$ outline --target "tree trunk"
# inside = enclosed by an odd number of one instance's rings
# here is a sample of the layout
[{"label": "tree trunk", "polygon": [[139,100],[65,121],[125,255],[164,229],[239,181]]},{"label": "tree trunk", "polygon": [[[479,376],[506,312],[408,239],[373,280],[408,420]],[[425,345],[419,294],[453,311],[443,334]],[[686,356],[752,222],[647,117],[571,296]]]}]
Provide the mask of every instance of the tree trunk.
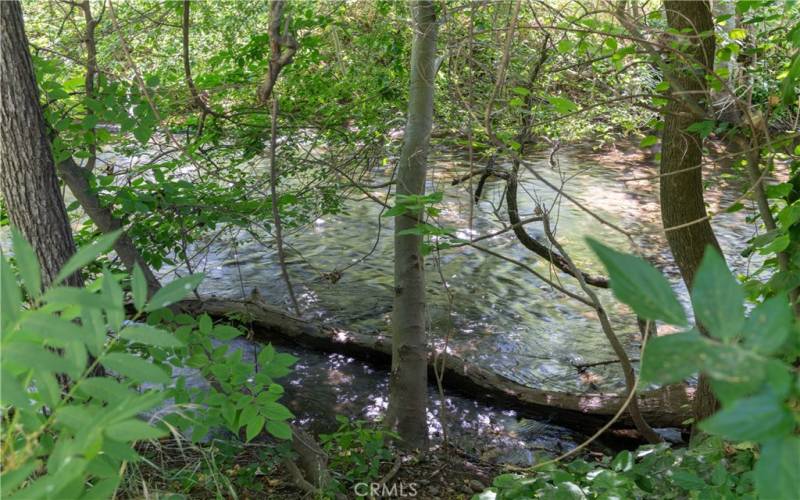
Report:
[{"label": "tree trunk", "polygon": [[[711,246],[722,253],[707,217],[702,184],[702,139],[699,134],[686,131],[692,124],[704,119],[708,95],[705,76],[713,66],[715,45],[713,19],[708,1],[669,1],[665,2],[668,26],[678,32],[688,27],[689,33],[680,40],[686,44],[681,58],[671,54],[668,65],[671,99],[666,107],[661,164],[660,196],[662,221],[670,248],[685,283],[690,288],[706,247]],[[715,412],[717,404],[705,377],[701,376],[695,399],[694,412],[697,422]]]},{"label": "tree trunk", "polygon": [[[16,1],[2,1],[0,5],[0,26],[2,45],[0,56],[0,115],[2,119],[0,130],[0,185],[11,223],[18,228],[34,248],[41,266],[43,287],[48,287],[69,257],[75,253],[75,246],[62,195],[60,191],[50,144],[46,131],[46,125],[39,101],[39,95],[25,31],[21,5]],[[79,286],[83,283],[77,272],[66,280],[68,285]]]},{"label": "tree trunk", "polygon": [[[526,386],[488,368],[483,363],[471,361],[456,354],[448,354],[443,380],[445,386],[478,401],[482,401],[505,409],[518,411],[520,416],[546,420],[558,425],[584,432],[593,432],[607,423],[625,401],[627,394],[549,391]],[[247,318],[256,340],[286,345],[299,345],[306,348],[346,355],[382,368],[392,363],[392,339],[388,336],[347,331],[343,337],[341,329],[320,325],[292,315],[255,297],[245,300],[205,297],[201,299],[187,299],[176,304],[181,310],[197,315],[205,313],[221,320],[235,315]],[[684,422],[691,416],[689,409],[694,390],[684,384],[675,384],[652,391],[644,391],[637,394],[639,408],[643,417],[655,427],[685,427]],[[431,346],[426,352],[426,366],[420,369],[433,374],[436,349]],[[614,428],[631,428],[634,423],[629,413],[625,411],[615,424]]]},{"label": "tree trunk", "polygon": [[[392,362],[387,423],[397,429],[404,447],[411,449],[426,449],[428,440],[426,413],[427,399],[427,352],[425,285],[421,235],[401,234],[418,224],[423,216],[421,212],[399,214],[395,219],[395,293],[392,319],[393,337]],[[432,127],[437,27],[434,4],[430,1],[421,0],[412,3],[414,35],[412,48],[408,114],[403,146],[398,168],[397,195],[424,195],[427,155]]]},{"label": "tree trunk", "polygon": [[[87,177],[90,173],[88,168],[80,167],[71,157],[58,164],[58,171],[61,177],[88,216],[101,232],[106,233],[112,232],[123,227],[122,222],[114,216],[111,210],[101,204],[99,198],[91,189]],[[151,296],[161,288],[159,281],[149,266],[144,260],[128,234],[124,232],[116,239],[113,247],[126,269],[131,273],[137,263],[142,270],[147,282],[148,296]]]}]

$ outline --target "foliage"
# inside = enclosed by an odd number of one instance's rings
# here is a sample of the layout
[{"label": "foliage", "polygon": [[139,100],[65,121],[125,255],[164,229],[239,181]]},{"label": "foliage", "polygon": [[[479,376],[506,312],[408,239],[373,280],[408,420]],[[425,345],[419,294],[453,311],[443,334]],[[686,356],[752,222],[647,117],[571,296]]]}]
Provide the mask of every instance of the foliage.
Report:
[{"label": "foliage", "polygon": [[[158,438],[167,434],[166,427],[142,420],[139,416],[164,401],[166,393],[156,387],[169,382],[169,373],[135,353],[142,346],[173,348],[181,345],[180,341],[165,331],[125,320],[124,294],[115,277],[106,271],[94,287],[96,291],[55,285],[42,294],[39,269],[35,255],[25,240],[15,231],[14,252],[21,279],[32,302],[30,308],[23,309],[21,290],[6,260],[2,258],[2,320],[3,496],[10,498],[97,498],[110,496],[118,485],[123,463],[137,458],[132,446],[138,440]],[[111,241],[106,241],[77,253],[64,267],[73,269],[109,249]],[[137,394],[133,387],[148,382],[153,387]],[[117,377],[101,376],[102,369],[115,373]]]},{"label": "foliage", "polygon": [[[754,469],[757,492],[764,498],[793,498],[800,476],[800,439],[796,434],[800,420],[798,375],[791,364],[800,354],[800,333],[786,296],[782,294],[763,300],[745,317],[744,291],[731,274],[722,258],[714,249],[708,248],[696,276],[691,296],[698,327],[709,335],[701,334],[695,329],[651,339],[645,348],[641,371],[642,385],[673,383],[700,372],[709,376],[715,394],[722,404],[721,410],[698,425],[704,432],[735,442],[759,444],[760,455]],[[655,320],[665,316],[651,309],[653,302],[660,297],[655,291],[669,285],[663,277],[660,286],[640,279],[649,267],[618,269],[619,261],[635,259],[592,242],[594,248],[608,269],[614,294],[643,318]],[[620,285],[637,287],[637,294],[621,294]]]},{"label": "foliage", "polygon": [[673,449],[665,444],[643,446],[634,451],[622,451],[614,457],[605,456],[599,461],[574,460],[566,464],[544,466],[538,469],[535,475],[528,477],[518,474],[506,474],[496,477],[490,489],[472,498],[476,500],[506,500],[526,498],[560,499],[643,498],[737,498],[753,496],[753,468],[754,454],[753,449],[738,449],[727,446],[718,438],[710,438],[691,448]]},{"label": "foliage", "polygon": [[[695,329],[650,339],[645,348],[642,364],[640,389],[652,383],[676,383],[701,371],[710,377],[714,392],[722,404],[722,410],[698,424],[701,429],[712,436],[686,449],[670,449],[668,445],[644,446],[635,452],[623,451],[613,459],[606,457],[598,463],[577,460],[565,465],[551,464],[537,469],[533,476],[505,475],[496,478],[492,488],[476,498],[682,498],[687,497],[735,498],[756,495],[766,499],[793,499],[800,480],[800,439],[796,436],[800,419],[798,375],[790,363],[800,355],[800,333],[785,295],[777,295],[758,304],[745,317],[744,290],[730,273],[721,256],[710,247],[697,273],[691,296],[696,319],[708,335],[702,335]],[[686,318],[666,279],[642,258],[621,253],[590,239],[590,244],[608,270],[614,295],[644,318],[685,326]]]},{"label": "foliage", "polygon": [[341,489],[345,486],[358,482],[375,482],[381,478],[381,465],[394,459],[394,453],[389,447],[387,443],[389,439],[398,437],[394,433],[378,428],[371,427],[369,423],[358,420],[350,421],[345,417],[337,415],[336,419],[340,425],[335,433],[319,435],[323,450],[329,455],[329,464],[332,470],[337,476],[337,487]]},{"label": "foliage", "polygon": [[173,315],[170,310],[162,310],[160,317],[150,316],[149,321],[153,323],[163,322],[173,327],[177,338],[185,342],[186,350],[179,353],[173,368],[188,367],[199,370],[204,379],[210,382],[207,387],[188,387],[184,379],[178,379],[173,393],[177,404],[189,406],[186,411],[168,416],[166,420],[182,430],[191,429],[192,441],[197,441],[205,437],[210,429],[225,428],[236,435],[244,428],[246,441],[250,441],[264,429],[274,436],[283,439],[291,439],[291,430],[286,421],[294,417],[288,409],[277,401],[285,391],[273,379],[287,375],[297,358],[285,353],[277,353],[271,344],[261,349],[257,357],[257,363],[244,361],[242,349],[231,349],[227,342],[243,334],[239,329],[224,323],[214,325],[212,319],[206,314],[196,318],[186,314]]},{"label": "foliage", "polygon": [[[59,286],[62,280],[109,250],[118,233],[111,234],[80,250],[65,264],[53,286],[42,292],[39,264],[31,247],[16,230],[12,231],[16,274],[2,257],[2,340],[2,496],[12,498],[99,498],[111,496],[118,487],[126,464],[139,458],[134,446],[140,441],[160,438],[192,424],[196,440],[204,437],[212,427],[224,426],[235,432],[244,427],[249,441],[265,426],[270,433],[284,440],[292,437],[285,421],[293,415],[277,401],[284,390],[271,379],[287,374],[294,358],[266,346],[259,355],[261,371],[254,374],[253,365],[241,362],[241,350],[227,355],[228,346],[220,343],[242,334],[236,327],[220,324],[212,326],[210,317],[177,316],[165,308],[178,301],[198,285],[203,275],[187,276],[167,284],[148,301],[143,274],[137,269],[131,280],[132,299],[138,313],[126,320],[125,295],[117,277],[105,269],[100,279],[82,289]],[[187,389],[182,377],[171,387],[172,372],[196,367],[218,390]],[[170,333],[170,318],[182,325]],[[175,403],[155,413],[171,397]],[[23,303],[23,290],[29,303]],[[140,322],[148,312],[147,323]]]}]

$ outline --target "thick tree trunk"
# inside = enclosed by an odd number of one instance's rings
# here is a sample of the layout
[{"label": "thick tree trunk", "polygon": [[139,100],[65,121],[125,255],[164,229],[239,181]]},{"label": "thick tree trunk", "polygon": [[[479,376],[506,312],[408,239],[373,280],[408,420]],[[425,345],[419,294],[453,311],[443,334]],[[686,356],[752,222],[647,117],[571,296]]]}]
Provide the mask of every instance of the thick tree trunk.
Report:
[{"label": "thick tree trunk", "polygon": [[[401,233],[419,224],[422,213],[405,214],[395,217],[395,295],[392,319],[393,337],[392,365],[387,423],[396,428],[405,447],[411,449],[423,449],[427,447],[428,436],[426,415],[427,397],[427,354],[425,285],[421,236]],[[434,6],[431,1],[415,1],[412,6],[414,21],[414,36],[412,48],[409,99],[407,123],[397,176],[397,196],[424,194],[427,157],[432,126],[437,26]]]},{"label": "thick tree trunk", "polygon": [[[0,115],[3,119],[0,132],[0,185],[11,223],[18,228],[34,248],[41,266],[43,286],[47,287],[53,280],[64,263],[76,250],[62,195],[60,191],[50,144],[46,131],[46,125],[39,101],[39,95],[25,31],[21,6],[18,1],[2,1],[0,5],[0,28],[2,44],[0,51]],[[79,286],[83,283],[78,273],[67,279],[67,284]]]},{"label": "thick tree trunk", "polygon": [[[704,119],[708,95],[705,77],[709,68],[713,67],[715,45],[713,19],[708,1],[689,1],[667,0],[665,4],[668,26],[678,32],[688,28],[689,32],[682,40],[686,45],[681,58],[671,54],[668,65],[671,99],[666,108],[661,165],[660,193],[662,221],[671,250],[686,285],[690,288],[706,247],[711,246],[721,252],[707,216],[704,199],[702,179],[702,139],[698,134],[686,131],[692,124]],[[705,378],[701,376],[695,401],[695,417],[698,421],[712,414],[716,408],[716,401]]]},{"label": "thick tree trunk", "polygon": [[[518,411],[520,415],[548,420],[555,424],[585,432],[593,432],[608,422],[626,398],[626,394],[578,393],[548,391],[525,386],[487,368],[482,364],[473,363],[457,355],[448,354],[443,381],[446,387],[456,390],[472,398]],[[223,319],[234,313],[247,318],[256,338],[261,341],[297,345],[326,352],[340,353],[380,366],[390,366],[392,357],[392,340],[389,336],[343,332],[339,329],[327,328],[293,316],[256,298],[246,300],[212,298],[185,300],[178,304],[182,309],[194,314],[207,313],[213,317]],[[690,416],[689,406],[693,395],[692,388],[682,385],[673,385],[654,391],[640,392],[637,397],[642,416],[652,425],[658,427],[683,427]],[[432,349],[426,349],[420,371],[432,373],[435,354]],[[634,422],[626,411],[615,424],[616,428],[633,428]]]}]

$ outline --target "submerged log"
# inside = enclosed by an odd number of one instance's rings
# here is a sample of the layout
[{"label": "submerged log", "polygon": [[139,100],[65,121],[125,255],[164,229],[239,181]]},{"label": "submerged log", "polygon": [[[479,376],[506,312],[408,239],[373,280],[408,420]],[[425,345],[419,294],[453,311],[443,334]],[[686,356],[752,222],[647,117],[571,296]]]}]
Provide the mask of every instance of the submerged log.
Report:
[{"label": "submerged log", "polygon": [[[604,425],[618,410],[625,399],[625,394],[575,393],[541,390],[523,385],[485,367],[448,353],[443,383],[447,387],[462,392],[473,398],[487,401],[502,407],[516,410],[523,416],[548,420],[554,424],[587,432]],[[206,313],[219,319],[234,314],[239,321],[244,318],[252,326],[256,340],[274,342],[278,344],[294,344],[313,349],[344,354],[371,363],[389,367],[391,359],[391,338],[385,335],[368,335],[320,325],[295,317],[255,297],[247,300],[213,298],[194,299],[181,302],[182,308],[196,314]],[[691,414],[691,401],[694,389],[684,385],[672,385],[653,391],[641,392],[638,397],[641,414],[653,427],[684,427]],[[618,421],[615,427],[632,427],[633,423],[626,411]],[[429,369],[432,369],[434,352],[429,353]]]}]

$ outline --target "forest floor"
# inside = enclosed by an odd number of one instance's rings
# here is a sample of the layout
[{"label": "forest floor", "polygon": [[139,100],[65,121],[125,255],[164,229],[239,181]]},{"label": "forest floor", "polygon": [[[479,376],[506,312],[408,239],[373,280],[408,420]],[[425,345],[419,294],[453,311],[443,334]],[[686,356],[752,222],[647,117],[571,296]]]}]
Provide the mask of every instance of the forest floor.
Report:
[{"label": "forest floor", "polygon": [[[132,467],[122,488],[118,493],[119,498],[209,499],[214,498],[266,499],[306,499],[315,498],[309,492],[297,486],[290,472],[281,460],[278,449],[273,445],[247,444],[232,453],[224,448],[235,444],[218,442],[212,446],[199,446],[167,440],[146,445],[139,450],[144,459]],[[457,500],[468,499],[491,484],[493,478],[503,472],[503,465],[480,460],[455,447],[436,446],[426,453],[403,461],[399,468],[393,462],[383,462],[378,472],[373,478],[362,481],[350,474],[331,473],[339,483],[337,491],[347,498],[369,498],[370,486],[380,493],[370,498],[419,498],[429,500]]]}]

